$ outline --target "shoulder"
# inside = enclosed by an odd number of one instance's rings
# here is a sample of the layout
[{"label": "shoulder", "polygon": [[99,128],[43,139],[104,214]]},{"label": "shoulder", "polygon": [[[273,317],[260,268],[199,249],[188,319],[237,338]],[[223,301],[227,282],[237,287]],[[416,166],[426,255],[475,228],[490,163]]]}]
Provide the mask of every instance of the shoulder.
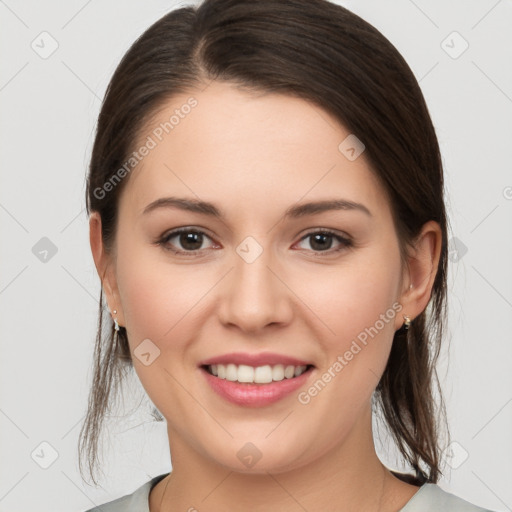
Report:
[{"label": "shoulder", "polygon": [[444,490],[436,484],[426,483],[420,487],[416,493],[399,512],[429,512],[433,510],[437,512],[493,512],[489,510],[475,505],[455,495]]},{"label": "shoulder", "polygon": [[134,491],[114,500],[87,510],[83,512],[149,512],[149,495],[152,488],[169,473],[154,477],[140,486]]}]

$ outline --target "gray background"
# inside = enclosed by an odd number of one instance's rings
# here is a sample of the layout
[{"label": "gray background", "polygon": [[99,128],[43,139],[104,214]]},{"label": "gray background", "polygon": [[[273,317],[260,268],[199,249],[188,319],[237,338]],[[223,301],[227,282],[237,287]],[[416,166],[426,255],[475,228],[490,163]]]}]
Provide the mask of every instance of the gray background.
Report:
[{"label": "gray background", "polygon": [[[106,445],[103,487],[95,488],[82,483],[77,470],[76,444],[87,402],[100,287],[89,249],[84,180],[97,116],[105,88],[119,60],[135,38],[164,13],[188,2],[84,0],[38,2],[0,1],[0,49],[1,155],[0,222],[4,241],[1,245],[0,302],[1,321],[0,414],[0,511],[81,511],[132,491],[149,478],[170,470],[165,424],[152,424],[142,388],[136,381],[127,394],[127,410],[141,402],[146,406],[109,429],[113,434]],[[454,1],[399,0],[391,2],[356,0],[340,2],[381,30],[405,57],[422,86],[437,131],[444,160],[449,214],[452,225],[449,318],[450,351],[444,351],[439,368],[446,400],[453,444],[445,450],[446,476],[440,483],[443,488],[477,504],[499,511],[512,510],[512,340],[512,174],[511,170],[512,111],[512,1]],[[393,461],[393,453],[381,454],[385,461]],[[53,44],[59,47],[48,57]]]}]

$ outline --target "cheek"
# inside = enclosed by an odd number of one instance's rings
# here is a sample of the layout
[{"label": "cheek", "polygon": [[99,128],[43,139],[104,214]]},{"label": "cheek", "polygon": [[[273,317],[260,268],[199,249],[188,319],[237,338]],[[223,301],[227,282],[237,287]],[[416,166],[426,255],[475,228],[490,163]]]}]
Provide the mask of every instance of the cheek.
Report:
[{"label": "cheek", "polygon": [[332,439],[342,438],[364,408],[367,407],[386,365],[394,334],[396,316],[401,314],[401,306],[396,300],[399,265],[391,250],[389,259],[380,252],[371,253],[343,269],[339,269],[326,279],[317,280],[309,279],[308,306],[320,316],[324,325],[318,332],[318,337],[324,357],[322,367],[318,369],[317,377],[308,388],[304,389],[298,398],[311,421],[315,422],[316,427],[330,433]]},{"label": "cheek", "polygon": [[[197,331],[198,317],[208,299],[208,291],[214,288],[217,277],[206,266],[202,269],[188,265],[173,265],[166,261],[164,250],[158,249],[140,249],[133,247],[125,251],[117,263],[117,280],[131,349],[133,351],[142,340],[149,339],[163,352],[175,352],[182,351],[187,340],[191,340]],[[155,258],[156,251],[163,252]]]},{"label": "cheek", "polygon": [[[117,264],[117,280],[131,352],[137,357],[137,347],[145,340],[149,339],[156,347],[155,352],[161,355],[149,368],[154,369],[164,367],[180,374],[196,362],[197,354],[189,349],[200,334],[200,326],[205,325],[207,318],[214,313],[215,304],[211,301],[222,273],[208,265],[200,266],[171,264],[166,258],[164,250],[157,248],[139,248],[133,246],[125,249],[123,258],[119,258]],[[134,363],[141,379],[146,368],[134,358]]]},{"label": "cheek", "polygon": [[339,384],[332,387],[332,392],[340,396],[349,393],[351,399],[358,397],[356,403],[371,395],[385,367],[394,335],[396,318],[401,314],[402,305],[397,301],[400,269],[398,247],[382,245],[379,249],[375,248],[362,251],[345,266],[341,266],[328,275],[312,277],[308,279],[308,289],[301,290],[303,295],[307,292],[307,306],[318,315],[323,326],[318,332],[318,338],[322,344],[322,350],[325,357],[320,374],[329,371],[337,376],[334,380]]},{"label": "cheek", "polygon": [[[175,265],[168,265],[162,257],[156,265],[154,255],[147,251],[134,249],[123,254],[130,255],[118,260],[117,275],[119,292],[121,297],[127,332],[134,368],[144,388],[159,410],[167,417],[172,413],[184,417],[190,400],[179,384],[184,378],[189,378],[190,358],[188,347],[197,335],[201,308],[201,299],[214,283],[214,276],[208,276],[203,272],[194,272],[190,267],[181,268]],[[149,354],[145,360],[143,354]]]},{"label": "cheek", "polygon": [[[347,266],[341,265],[328,274],[319,269],[316,275],[310,274],[306,284],[301,293],[303,297],[307,297],[306,305],[319,316],[331,335],[322,337],[327,341],[331,340],[335,344],[340,342],[335,340],[345,340],[355,337],[366,328],[372,327],[391,307],[386,319],[395,314],[392,306],[397,296],[397,281],[399,277],[399,268],[394,257],[388,258],[376,253],[363,257],[355,257]],[[390,324],[393,331],[393,323],[389,321],[386,325]]]}]

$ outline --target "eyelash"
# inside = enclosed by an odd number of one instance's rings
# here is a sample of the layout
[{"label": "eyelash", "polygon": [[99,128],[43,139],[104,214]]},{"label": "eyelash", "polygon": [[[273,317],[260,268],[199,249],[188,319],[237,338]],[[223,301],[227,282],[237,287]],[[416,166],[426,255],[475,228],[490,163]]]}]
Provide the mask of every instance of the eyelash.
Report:
[{"label": "eyelash", "polygon": [[[187,251],[177,250],[170,247],[169,242],[171,239],[182,233],[189,233],[200,234],[210,238],[207,234],[200,230],[191,228],[180,228],[166,234],[157,240],[156,244],[169,251],[177,255],[193,256],[201,252],[203,250]],[[317,255],[322,257],[330,255],[353,247],[353,241],[349,238],[342,236],[331,230],[327,229],[322,229],[320,230],[312,231],[303,236],[299,241],[300,242],[316,234],[321,234],[334,237],[342,245],[337,249],[330,249],[323,251],[312,251]]]}]

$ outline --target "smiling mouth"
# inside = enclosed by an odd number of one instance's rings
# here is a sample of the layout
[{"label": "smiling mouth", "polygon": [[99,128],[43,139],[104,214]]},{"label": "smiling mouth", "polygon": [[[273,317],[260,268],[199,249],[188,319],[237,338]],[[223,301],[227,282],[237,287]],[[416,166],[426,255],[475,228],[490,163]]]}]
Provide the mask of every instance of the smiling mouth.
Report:
[{"label": "smiling mouth", "polygon": [[266,365],[254,367],[247,365],[223,364],[214,364],[212,365],[203,365],[202,368],[211,375],[221,379],[244,384],[268,384],[272,382],[276,382],[293,379],[311,370],[315,366],[311,365],[300,365],[300,366],[276,364],[277,365]]}]

